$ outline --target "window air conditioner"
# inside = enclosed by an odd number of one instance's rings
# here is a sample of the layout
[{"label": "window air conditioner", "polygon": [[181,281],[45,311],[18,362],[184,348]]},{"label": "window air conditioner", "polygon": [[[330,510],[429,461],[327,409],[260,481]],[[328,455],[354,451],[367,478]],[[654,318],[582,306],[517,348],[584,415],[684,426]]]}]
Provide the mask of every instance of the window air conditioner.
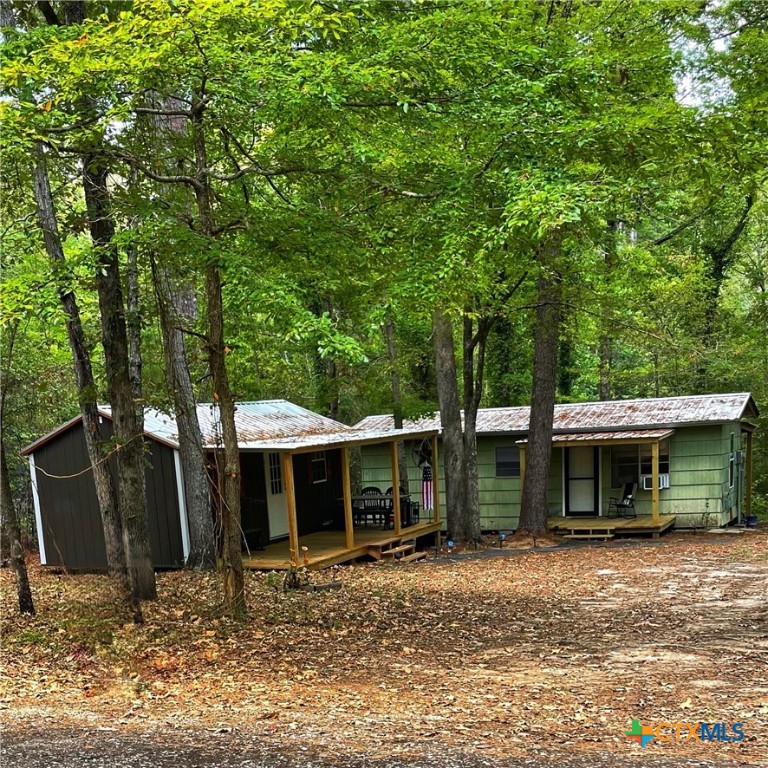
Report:
[{"label": "window air conditioner", "polygon": [[[641,486],[643,490],[653,490],[653,475],[641,475]],[[659,489],[668,489],[670,486],[670,477],[668,473],[659,473]]]}]

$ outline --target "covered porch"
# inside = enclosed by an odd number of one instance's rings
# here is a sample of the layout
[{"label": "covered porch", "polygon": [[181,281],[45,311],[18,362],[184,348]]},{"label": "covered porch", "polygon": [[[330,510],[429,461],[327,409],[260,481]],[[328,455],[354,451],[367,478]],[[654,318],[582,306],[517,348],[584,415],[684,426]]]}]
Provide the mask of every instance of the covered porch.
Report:
[{"label": "covered porch", "polygon": [[[611,431],[557,433],[552,436],[553,457],[550,479],[550,502],[549,529],[576,538],[611,538],[615,535],[634,533],[659,534],[675,525],[675,515],[661,513],[660,491],[670,487],[670,439],[675,430],[667,428]],[[517,441],[520,449],[521,485],[525,474],[527,440]],[[632,497],[628,506],[623,505],[624,497],[628,494]]]},{"label": "covered porch", "polygon": [[[417,538],[434,534],[440,530],[440,522],[426,520],[403,529],[397,534],[392,530],[355,526],[353,530],[353,547],[347,546],[346,531],[324,530],[298,538],[298,567],[306,567],[310,570],[318,570],[367,556],[378,560],[401,555],[400,559],[407,560],[413,552]],[[292,566],[292,546],[288,539],[268,544],[263,550],[243,556],[244,567],[255,570],[286,570]]]},{"label": "covered porch", "polygon": [[[287,537],[261,541],[260,546],[243,553],[244,567],[261,570],[282,570],[294,567],[306,567],[314,570],[364,557],[408,559],[415,551],[417,539],[440,530],[440,517],[438,479],[434,479],[434,503],[429,509],[420,509],[418,504],[410,501],[407,493],[390,492],[374,497],[375,504],[386,512],[386,519],[377,524],[363,525],[359,507],[360,497],[353,495],[350,472],[350,449],[383,442],[388,445],[391,462],[391,490],[401,488],[398,465],[398,441],[405,439],[430,439],[434,458],[438,450],[436,431],[419,429],[389,430],[370,430],[346,428],[336,433],[297,436],[250,443],[249,448],[269,452],[279,466],[272,468],[273,476],[281,478],[282,505],[269,510],[274,515],[276,511],[283,519],[281,530],[287,532]],[[301,473],[305,460],[313,460],[319,453],[332,451],[336,454],[337,469],[333,513],[329,515],[327,505],[321,504]],[[323,526],[309,526],[308,518],[324,519]],[[323,467],[321,482],[325,483],[327,476]],[[420,511],[411,515],[414,508]]]}]

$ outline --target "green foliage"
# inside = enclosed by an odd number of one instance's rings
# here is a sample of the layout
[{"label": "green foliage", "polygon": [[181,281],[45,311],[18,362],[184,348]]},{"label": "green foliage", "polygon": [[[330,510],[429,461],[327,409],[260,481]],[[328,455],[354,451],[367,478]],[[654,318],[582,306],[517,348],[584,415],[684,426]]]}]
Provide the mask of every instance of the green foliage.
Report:
[{"label": "green foliage", "polygon": [[[687,393],[699,389],[752,389],[766,403],[765,204],[754,205],[742,241],[729,257],[723,285],[714,285],[711,249],[731,232],[748,194],[764,195],[766,152],[765,18],[742,0],[706,8],[694,1],[541,3],[531,0],[478,3],[326,3],[288,0],[150,1],[129,4],[89,4],[90,18],[78,27],[51,27],[31,9],[19,10],[18,28],[5,30],[0,110],[5,218],[2,322],[20,327],[9,415],[17,444],[73,414],[75,404],[57,287],[75,289],[94,353],[98,336],[92,277],[97,255],[86,241],[73,153],[100,144],[109,162],[121,260],[130,247],[140,251],[146,401],[168,405],[149,263],[152,256],[196,297],[205,265],[217,262],[224,277],[225,324],[233,389],[239,398],[286,397],[322,410],[333,400],[347,420],[392,408],[391,373],[399,373],[406,416],[435,409],[430,316],[439,307],[455,318],[492,318],[484,405],[521,404],[530,398],[531,328],[536,279],[544,268],[562,275],[566,317],[561,348],[560,396],[567,401],[598,397],[606,369],[613,397]],[[46,144],[67,258],[66,274],[51,275],[36,228],[31,195],[31,150],[39,140]],[[204,237],[191,188],[201,180],[193,142],[199,132],[205,136],[216,236]],[[209,398],[203,316],[192,314],[185,327],[194,378],[201,398]],[[542,264],[541,247],[555,235],[563,239],[556,263]],[[398,359],[390,363],[381,328],[392,316]],[[679,98],[685,78],[701,84],[695,99]],[[762,467],[768,467],[764,443],[757,440]],[[42,382],[39,395],[20,383]]]}]

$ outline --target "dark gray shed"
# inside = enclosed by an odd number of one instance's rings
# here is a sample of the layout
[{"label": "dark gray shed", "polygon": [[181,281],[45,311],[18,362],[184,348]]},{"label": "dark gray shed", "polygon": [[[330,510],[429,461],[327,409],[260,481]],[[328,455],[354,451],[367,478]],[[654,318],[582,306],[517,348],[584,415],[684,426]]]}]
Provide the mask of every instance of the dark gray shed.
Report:
[{"label": "dark gray shed", "polygon": [[[38,534],[41,564],[76,569],[106,569],[106,556],[102,524],[86,446],[81,418],[77,417],[26,447],[24,452],[29,458]],[[154,565],[158,568],[182,567],[188,553],[189,541],[183,498],[181,509],[179,502],[182,486],[177,452],[173,444],[147,431],[145,439],[145,477],[150,539]],[[112,435],[112,425],[109,410],[100,408],[103,438],[108,441]],[[112,457],[108,462],[113,479],[117,480],[116,458]]]}]

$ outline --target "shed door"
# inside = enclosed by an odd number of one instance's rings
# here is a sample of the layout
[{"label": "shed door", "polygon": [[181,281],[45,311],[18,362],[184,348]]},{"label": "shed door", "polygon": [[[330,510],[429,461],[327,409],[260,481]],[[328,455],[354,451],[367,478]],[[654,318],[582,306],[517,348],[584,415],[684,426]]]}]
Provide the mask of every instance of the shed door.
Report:
[{"label": "shed door", "polygon": [[287,506],[282,467],[282,455],[276,452],[267,454],[264,464],[266,475],[266,485],[268,502],[269,530],[270,540],[287,536],[288,532]]},{"label": "shed door", "polygon": [[598,515],[599,460],[599,448],[589,446],[587,447],[574,447],[566,449],[565,453],[566,475],[566,515],[575,516],[593,516]]}]

